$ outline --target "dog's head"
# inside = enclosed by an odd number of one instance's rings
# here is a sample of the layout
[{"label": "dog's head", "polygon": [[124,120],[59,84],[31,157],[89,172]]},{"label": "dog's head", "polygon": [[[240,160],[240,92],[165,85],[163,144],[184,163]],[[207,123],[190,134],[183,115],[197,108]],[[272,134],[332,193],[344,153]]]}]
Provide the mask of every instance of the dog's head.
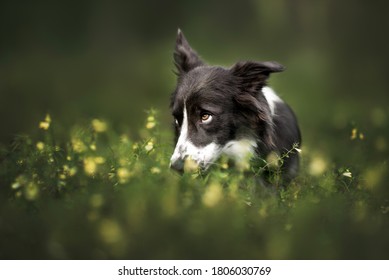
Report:
[{"label": "dog's head", "polygon": [[171,167],[179,171],[183,170],[185,160],[189,158],[198,165],[204,171],[224,153],[238,160],[244,158],[256,150],[267,149],[273,145],[273,128],[270,110],[269,106],[261,90],[265,86],[270,73],[283,71],[283,66],[275,62],[238,62],[229,69],[216,66],[210,66],[205,64],[191,47],[179,29],[177,37],[174,58],[178,79],[176,89],[172,95],[171,102],[171,108],[174,119],[176,138],[176,146],[171,159]]}]

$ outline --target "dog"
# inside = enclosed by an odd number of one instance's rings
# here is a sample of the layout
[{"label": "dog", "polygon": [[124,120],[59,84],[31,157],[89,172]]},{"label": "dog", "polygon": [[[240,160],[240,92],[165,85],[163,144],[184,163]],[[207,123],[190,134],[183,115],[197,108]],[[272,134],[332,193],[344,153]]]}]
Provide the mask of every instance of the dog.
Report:
[{"label": "dog", "polygon": [[297,175],[299,167],[299,157],[298,153],[301,141],[301,136],[296,117],[291,109],[267,84],[270,74],[284,71],[284,67],[276,62],[269,62],[241,61],[229,68],[208,65],[202,61],[197,53],[189,44],[180,28],[177,35],[174,56],[174,61],[178,78],[176,88],[171,97],[170,107],[174,118],[175,136],[176,145],[170,161],[170,168],[183,173],[185,162],[188,158],[193,162],[203,171],[208,170],[223,154],[238,163],[248,158],[260,158],[265,159],[270,153],[275,153],[280,157],[287,153],[280,169],[283,177],[289,180]]}]

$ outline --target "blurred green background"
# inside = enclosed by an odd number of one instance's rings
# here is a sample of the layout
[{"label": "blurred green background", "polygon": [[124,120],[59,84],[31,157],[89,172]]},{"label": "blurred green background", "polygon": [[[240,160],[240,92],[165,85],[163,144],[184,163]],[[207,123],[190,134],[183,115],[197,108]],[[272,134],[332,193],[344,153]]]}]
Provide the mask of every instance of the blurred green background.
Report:
[{"label": "blurred green background", "polygon": [[[388,54],[388,1],[312,1],[308,0],[228,1],[73,1],[8,1],[0,1],[0,148],[21,134],[33,135],[0,152],[0,198],[1,258],[205,258],[388,258],[389,200],[387,182],[389,104]],[[170,129],[169,97],[175,86],[172,56],[178,26],[182,29],[191,44],[208,63],[229,66],[240,60],[275,60],[286,66],[288,71],[272,76],[270,85],[292,106],[298,117],[303,135],[302,174],[288,191],[277,193],[277,197],[248,190],[242,192],[244,206],[240,199],[220,199],[220,203],[210,210],[202,202],[212,188],[198,180],[176,176],[168,171],[168,159],[174,144],[155,137],[160,150],[138,159],[129,143],[145,130],[146,109],[158,109],[158,127],[164,136]],[[110,131],[95,148],[68,160],[66,156],[72,150],[71,145],[57,149],[55,139],[73,139],[77,126],[96,118],[108,121]],[[112,182],[103,176],[119,176],[122,167],[137,171],[125,187],[112,188]],[[97,179],[84,173],[86,160],[103,157],[107,159]],[[40,187],[41,197],[35,201],[25,201],[19,188],[28,190],[28,186]],[[37,128],[48,112],[53,122],[48,131]],[[75,177],[62,175],[72,163],[78,171]],[[91,147],[96,135],[87,135],[79,138]],[[234,191],[231,186],[222,190],[228,193]],[[119,140],[124,134],[130,142]],[[159,167],[157,174],[149,171]]]},{"label": "blurred green background", "polygon": [[[4,1],[0,1],[0,114],[1,124],[0,141],[7,144],[16,134],[32,132],[47,112],[66,126],[70,126],[80,119],[98,117],[109,119],[115,126],[133,133],[142,125],[144,110],[153,107],[160,111],[161,124],[170,126],[169,97],[174,88],[172,55],[177,27],[181,28],[192,45],[208,63],[230,66],[238,60],[276,60],[287,66],[287,71],[273,76],[271,84],[292,106],[299,117],[306,143],[326,146],[329,134],[336,133],[356,124],[363,129],[375,127],[385,139],[387,133],[388,93],[389,85],[387,66],[389,59],[387,1],[339,1],[280,0],[272,1],[100,1]],[[378,148],[386,147],[381,138]]]}]

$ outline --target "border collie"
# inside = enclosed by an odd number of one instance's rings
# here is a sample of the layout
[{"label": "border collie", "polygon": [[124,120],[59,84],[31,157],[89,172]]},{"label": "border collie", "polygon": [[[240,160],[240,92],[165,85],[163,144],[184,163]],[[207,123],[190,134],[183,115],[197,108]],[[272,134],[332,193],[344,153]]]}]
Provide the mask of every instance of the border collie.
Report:
[{"label": "border collie", "polygon": [[[176,143],[170,166],[179,172],[183,172],[185,160],[190,159],[203,171],[207,170],[221,155],[225,155],[237,162],[254,156],[265,159],[270,153],[274,152],[281,156],[301,143],[300,131],[294,113],[267,84],[270,74],[283,71],[284,67],[276,62],[258,62],[250,61],[238,62],[230,68],[208,65],[203,62],[189,44],[182,32],[178,30],[174,55],[174,61],[177,71],[178,80],[176,88],[171,98],[171,108],[175,123]],[[298,153],[291,152],[285,158],[281,167],[282,177],[292,179],[297,174],[299,163]]]}]

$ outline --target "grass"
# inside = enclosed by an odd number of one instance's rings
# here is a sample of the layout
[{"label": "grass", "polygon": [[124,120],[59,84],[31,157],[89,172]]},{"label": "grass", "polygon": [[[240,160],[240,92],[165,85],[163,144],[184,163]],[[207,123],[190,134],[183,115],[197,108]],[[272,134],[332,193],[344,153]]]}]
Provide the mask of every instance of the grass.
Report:
[{"label": "grass", "polygon": [[[354,166],[340,166],[303,146],[301,174],[285,189],[279,187],[275,179],[273,188],[262,187],[255,175],[262,169],[253,165],[245,170],[232,169],[223,161],[207,175],[191,172],[180,176],[168,169],[172,145],[158,123],[155,111],[150,110],[146,119],[145,126],[137,140],[116,132],[107,121],[96,119],[73,127],[66,137],[55,136],[55,128],[60,125],[48,116],[39,124],[39,137],[18,136],[11,146],[2,148],[0,178],[0,259],[385,259],[389,258],[389,206],[385,167]],[[364,136],[353,130],[350,141],[363,141]]]}]

